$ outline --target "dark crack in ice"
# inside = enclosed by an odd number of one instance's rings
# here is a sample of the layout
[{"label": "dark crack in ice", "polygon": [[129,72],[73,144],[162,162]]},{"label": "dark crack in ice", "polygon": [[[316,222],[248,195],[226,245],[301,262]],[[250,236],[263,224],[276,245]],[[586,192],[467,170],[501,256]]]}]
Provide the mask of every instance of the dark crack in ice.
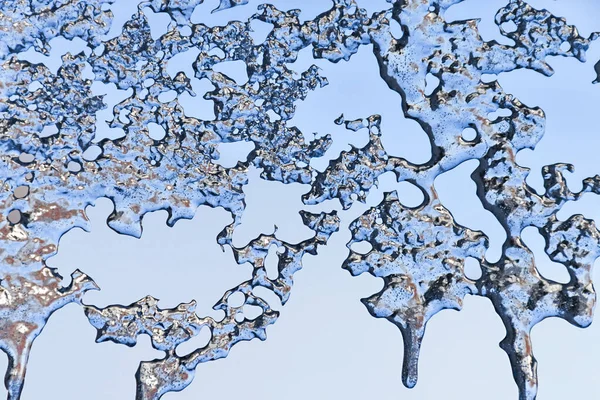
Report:
[{"label": "dark crack in ice", "polygon": [[[118,233],[140,237],[145,213],[168,210],[168,226],[192,217],[199,206],[222,207],[234,218],[217,237],[219,245],[231,247],[236,261],[253,265],[252,278],[226,292],[213,308],[226,314],[221,320],[196,315],[194,300],[163,310],[151,295],[127,306],[84,306],[86,316],[98,332],[97,339],[133,346],[141,334],[149,335],[154,348],[165,352],[164,358],[141,362],[137,374],[137,400],[159,399],[167,392],[184,390],[192,380],[198,364],[226,357],[236,342],[266,338],[266,329],[280,314],[253,291],[260,287],[274,292],[284,304],[290,296],[294,274],[302,268],[302,256],[316,252],[341,225],[337,213],[300,213],[315,237],[293,245],[273,235],[262,235],[239,248],[231,240],[244,212],[248,168],[259,168],[264,180],[311,185],[303,200],[307,206],[338,198],[344,211],[365,199],[382,174],[393,171],[398,182],[408,181],[421,189],[425,200],[415,208],[403,205],[394,191],[350,224],[351,243],[369,241],[373,248],[364,255],[351,250],[343,266],[354,275],[367,272],[385,281],[382,291],[362,300],[373,316],[388,319],[401,329],[405,350],[402,379],[407,388],[417,384],[419,350],[428,321],[442,309],[460,309],[465,295],[489,297],[508,332],[501,345],[509,357],[521,400],[535,400],[538,382],[530,330],[546,317],[560,317],[581,328],[590,325],[596,298],[591,279],[592,265],[600,254],[600,233],[592,221],[578,214],[560,222],[555,215],[567,201],[576,201],[585,193],[600,193],[600,176],[587,178],[580,193],[570,192],[563,175],[572,165],[558,164],[543,167],[545,193],[538,193],[525,183],[530,170],[515,163],[516,152],[534,148],[544,135],[545,115],[541,109],[525,105],[495,82],[484,82],[481,76],[527,68],[548,76],[554,72],[546,57],[563,56],[585,61],[585,52],[598,34],[582,37],[574,26],[547,11],[535,9],[522,0],[511,0],[495,15],[502,34],[515,42],[512,46],[482,40],[475,20],[446,22],[445,11],[462,0],[388,0],[391,8],[370,15],[353,0],[334,0],[332,8],[312,19],[300,23],[300,10],[283,11],[264,3],[248,21],[234,21],[215,27],[190,22],[193,11],[204,1],[143,1],[116,37],[103,41],[112,21],[111,0],[0,1],[0,215],[0,316],[0,347],[10,359],[5,381],[9,400],[20,399],[31,345],[53,312],[70,302],[81,302],[85,291],[98,288],[90,277],[75,270],[68,285],[45,261],[56,253],[60,237],[75,227],[89,229],[85,208],[104,196],[115,204],[107,223]],[[309,139],[297,128],[287,124],[295,116],[296,104],[329,83],[315,65],[303,71],[291,70],[301,50],[310,47],[314,58],[336,63],[350,62],[361,46],[371,45],[378,64],[381,79],[401,97],[396,109],[419,124],[430,140],[432,157],[421,165],[387,154],[381,140],[381,116],[375,115],[354,120],[336,119],[352,131],[368,129],[369,143],[343,152],[321,172],[311,166],[311,160],[325,155],[333,140],[326,134]],[[433,183],[437,176],[472,158],[480,162],[472,177],[484,207],[493,213],[507,233],[501,258],[494,263],[484,259],[489,240],[483,233],[459,225],[437,197]],[[566,266],[571,280],[564,284],[545,279],[537,270],[532,253],[519,236],[530,225],[544,237],[549,258]],[[59,71],[18,58],[28,48],[47,55],[51,38],[81,38],[93,52],[63,55]],[[124,132],[118,139],[96,138],[96,113],[106,108],[103,97],[91,91],[93,81],[128,91],[127,97],[113,108],[109,126]],[[214,104],[215,119],[203,120],[185,115],[179,95],[197,96],[191,82],[207,78],[214,88],[203,96]],[[231,169],[217,164],[219,143],[250,142],[255,148]],[[197,52],[192,77],[182,71],[172,75],[166,71],[170,59],[191,49]],[[154,40],[144,9],[171,16],[167,32]],[[246,66],[247,82],[240,82],[214,69],[219,63],[241,60]],[[203,328],[212,332],[208,344],[183,356],[176,353],[177,346],[198,335]],[[268,278],[264,261],[272,244],[280,248],[277,278]],[[274,26],[262,44],[253,43],[250,24],[256,19]],[[482,265],[482,277],[472,281],[463,273],[467,256],[475,259]],[[216,11],[247,4],[249,0],[221,0]],[[259,317],[245,318],[244,305],[261,309]],[[243,305],[233,307],[228,300],[234,293],[243,295]],[[152,137],[150,123],[160,127],[165,137]],[[391,23],[400,24],[403,35],[393,35]],[[475,130],[474,138],[462,138],[464,129]],[[92,67],[93,79],[84,78],[85,67]],[[436,88],[427,87],[428,76],[436,78]],[[515,31],[504,30],[505,22],[516,25]]]}]

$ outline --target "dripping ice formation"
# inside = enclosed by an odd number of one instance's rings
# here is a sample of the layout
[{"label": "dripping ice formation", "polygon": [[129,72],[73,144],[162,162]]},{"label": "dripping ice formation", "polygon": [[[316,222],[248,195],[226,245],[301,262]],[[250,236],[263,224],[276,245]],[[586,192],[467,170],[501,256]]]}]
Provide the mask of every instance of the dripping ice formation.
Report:
[{"label": "dripping ice formation", "polygon": [[[585,38],[563,19],[518,0],[510,0],[495,16],[501,31],[514,45],[482,41],[476,20],[445,22],[445,12],[461,0],[388,0],[390,9],[370,14],[353,0],[334,0],[331,9],[301,23],[299,10],[283,11],[264,3],[247,22],[237,21],[214,27],[190,22],[193,11],[202,1],[143,1],[116,38],[102,41],[112,22],[111,0],[63,1],[0,1],[0,173],[3,189],[0,193],[0,347],[10,359],[5,381],[9,400],[20,399],[31,346],[54,311],[71,302],[78,302],[97,333],[97,341],[111,341],[133,347],[142,333],[150,336],[153,347],[166,353],[162,359],[141,362],[136,375],[138,400],[160,399],[167,392],[183,390],[192,380],[198,364],[225,357],[237,342],[265,338],[267,326],[276,322],[279,313],[252,291],[259,287],[273,291],[285,304],[305,254],[314,255],[341,226],[337,213],[300,213],[314,237],[293,245],[266,233],[237,248],[231,238],[244,212],[248,168],[258,168],[264,180],[311,185],[302,199],[307,207],[337,198],[345,211],[356,201],[363,202],[382,174],[392,171],[399,182],[410,182],[423,192],[423,203],[411,208],[401,203],[396,192],[387,193],[384,200],[350,224],[351,243],[369,241],[373,248],[365,254],[351,250],[343,265],[353,276],[367,272],[384,280],[384,289],[362,301],[373,316],[387,319],[400,328],[405,349],[401,380],[409,388],[417,383],[419,351],[428,320],[443,309],[460,309],[465,295],[489,297],[507,330],[501,346],[509,357],[520,400],[536,399],[538,381],[530,329],[547,317],[559,317],[581,328],[590,325],[596,298],[591,279],[592,264],[600,255],[600,233],[593,222],[577,214],[561,222],[556,215],[567,201],[578,201],[585,193],[600,193],[600,175],[584,179],[581,192],[570,191],[563,175],[574,167],[565,163],[546,166],[542,171],[545,193],[539,194],[525,182],[530,171],[515,162],[517,151],[535,147],[544,135],[545,113],[539,108],[526,106],[495,82],[484,82],[481,76],[527,68],[549,77],[554,72],[546,57],[559,55],[585,61],[585,52],[599,34]],[[218,244],[232,248],[236,263],[253,265],[252,278],[227,291],[214,307],[226,313],[222,320],[198,316],[191,300],[172,309],[161,309],[151,294],[128,306],[99,307],[84,303],[86,291],[99,289],[90,276],[76,270],[69,285],[45,261],[56,253],[61,236],[75,227],[90,229],[85,208],[104,196],[115,204],[107,224],[118,233],[141,237],[143,215],[156,210],[168,210],[168,225],[193,217],[198,206],[222,207],[234,218],[217,237]],[[310,161],[323,156],[332,144],[331,135],[316,136],[309,142],[298,128],[288,125],[300,101],[329,83],[316,66],[300,71],[291,70],[301,49],[310,48],[314,58],[337,63],[350,62],[360,47],[371,45],[384,83],[401,96],[396,109],[419,124],[430,140],[432,157],[420,165],[388,154],[381,141],[381,116],[374,115],[348,121],[342,116],[335,121],[353,131],[368,129],[369,143],[340,153],[322,172],[311,166]],[[436,177],[471,158],[480,162],[472,177],[483,206],[492,213],[508,234],[499,261],[491,262],[484,257],[489,241],[485,234],[457,224],[437,196],[433,184]],[[544,236],[548,257],[566,267],[571,278],[566,285],[543,278],[537,270],[531,250],[522,242],[521,230],[533,226]],[[50,40],[58,36],[82,39],[93,52],[64,55],[56,74],[44,65],[21,60],[17,54],[31,48],[47,55]],[[106,108],[102,97],[91,92],[93,80],[132,92],[114,108],[110,127],[123,129],[123,138],[95,140],[97,112]],[[190,78],[208,79],[215,88],[203,97],[214,103],[215,120],[203,120],[185,115],[177,96],[187,93],[195,97]],[[218,144],[247,141],[255,146],[246,159],[229,169],[218,164]],[[180,71],[172,76],[166,71],[169,59],[191,49],[197,50],[193,78]],[[243,61],[249,80],[243,84],[212,68],[223,61]],[[178,345],[197,335],[204,327],[212,332],[208,344],[182,357],[175,352]],[[145,8],[171,16],[167,33],[153,39]],[[264,264],[270,245],[279,246],[278,278],[268,278]],[[263,43],[256,45],[250,35],[252,19],[274,26]],[[243,294],[244,304],[260,307],[261,314],[252,320],[243,316],[243,306],[232,306],[227,300],[235,293]],[[484,273],[475,281],[464,276],[466,257],[478,259]],[[160,139],[151,137],[150,123],[159,125],[166,134]],[[221,0],[217,11],[250,3]],[[426,90],[427,75],[434,75],[440,82],[432,92]],[[399,39],[391,33],[391,22],[400,24],[403,34]],[[468,128],[476,130],[475,138],[467,141],[461,134]],[[93,70],[94,80],[83,78],[87,65]],[[510,21],[518,28],[510,33],[502,26]],[[166,92],[176,93],[171,101],[158,99]],[[499,110],[508,116],[488,117]],[[96,158],[84,155],[96,149]]]}]

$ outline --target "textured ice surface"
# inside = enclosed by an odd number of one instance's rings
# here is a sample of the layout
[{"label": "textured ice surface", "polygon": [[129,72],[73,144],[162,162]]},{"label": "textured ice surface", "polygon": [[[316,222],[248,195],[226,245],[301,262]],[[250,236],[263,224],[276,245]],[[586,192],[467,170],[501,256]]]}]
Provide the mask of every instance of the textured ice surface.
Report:
[{"label": "textured ice surface", "polygon": [[[383,290],[363,300],[371,315],[389,320],[401,329],[405,348],[403,383],[409,387],[416,385],[420,345],[429,319],[442,309],[459,309],[466,294],[489,297],[508,331],[500,346],[508,353],[521,400],[535,399],[538,385],[530,329],[547,317],[560,317],[581,328],[590,325],[596,298],[590,271],[600,251],[600,234],[593,222],[577,214],[562,222],[555,215],[567,201],[577,201],[585,192],[600,193],[600,176],[585,179],[581,192],[570,192],[562,174],[573,166],[560,163],[543,168],[545,193],[538,193],[525,183],[529,171],[515,162],[517,151],[535,147],[544,134],[545,116],[541,109],[528,107],[494,81],[485,83],[481,76],[527,68],[549,76],[554,73],[546,57],[559,55],[585,61],[585,52],[598,33],[586,38],[564,20],[519,0],[511,0],[495,15],[502,34],[514,41],[514,46],[482,41],[475,20],[445,22],[445,10],[462,0],[389,0],[390,9],[370,14],[352,0],[334,0],[331,9],[301,23],[299,10],[282,11],[271,5],[261,5],[251,19],[213,27],[190,21],[193,12],[203,1],[143,1],[115,38],[103,41],[112,21],[111,1],[10,1],[0,1],[0,257],[0,346],[10,358],[5,381],[9,399],[20,398],[31,345],[53,312],[70,302],[81,302],[85,291],[98,288],[90,277],[76,270],[68,287],[45,261],[56,253],[60,237],[74,227],[89,228],[85,208],[104,196],[115,204],[107,223],[119,233],[140,237],[145,213],[167,209],[169,225],[192,217],[199,206],[223,207],[234,219],[217,237],[219,244],[231,247],[237,263],[253,265],[252,278],[229,290],[214,306],[226,315],[220,320],[195,314],[195,301],[164,310],[151,295],[128,306],[83,306],[86,316],[98,332],[97,339],[135,346],[139,334],[150,335],[153,347],[166,353],[162,359],[141,362],[136,376],[138,400],[158,399],[167,392],[182,390],[192,381],[197,364],[226,357],[234,344],[255,338],[266,339],[266,327],[275,322],[279,314],[253,291],[259,287],[273,291],[285,304],[291,293],[294,273],[301,269],[304,254],[314,255],[340,227],[336,212],[300,215],[315,236],[299,243],[288,243],[273,235],[262,235],[239,248],[231,239],[245,209],[244,192],[249,167],[258,167],[264,180],[311,185],[303,200],[307,206],[338,198],[345,211],[356,201],[363,202],[382,174],[392,171],[399,182],[410,182],[423,192],[422,204],[406,207],[393,192],[351,224],[351,243],[369,241],[372,249],[364,254],[351,250],[343,266],[355,275],[367,272],[384,280]],[[369,130],[369,143],[340,153],[322,172],[311,166],[311,160],[323,156],[332,143],[330,135],[308,136],[289,124],[297,103],[328,83],[315,65],[300,72],[292,69],[301,49],[311,48],[314,58],[348,63],[361,46],[372,45],[383,81],[402,97],[396,108],[421,126],[431,142],[431,160],[419,165],[388,154],[381,141],[381,118],[377,115],[355,120],[336,119],[350,130]],[[472,176],[482,205],[495,216],[508,234],[499,261],[491,262],[484,257],[489,242],[485,234],[457,224],[438,198],[433,185],[436,177],[471,158],[480,162]],[[568,270],[571,280],[564,284],[545,279],[537,270],[532,253],[519,236],[524,228],[535,226],[546,240],[545,253]],[[83,39],[89,51],[64,55],[56,74],[46,66],[19,59],[19,54],[31,48],[46,55],[51,38]],[[103,97],[92,93],[92,83],[113,84],[127,95],[113,109],[109,126],[124,133],[113,139],[96,137],[96,113],[106,108]],[[203,98],[214,103],[214,120],[202,120],[185,114],[178,96],[196,96],[191,83],[206,78],[213,87]],[[230,168],[217,164],[220,143],[251,142],[254,148],[243,161]],[[145,13],[148,9],[168,15],[171,21],[165,33],[154,39]],[[203,328],[211,330],[208,344],[184,356],[175,352],[178,345],[198,335]],[[193,74],[167,71],[170,59],[194,50]],[[217,71],[219,63],[244,62],[247,79],[237,79]],[[272,244],[279,248],[278,277],[268,278],[264,261]],[[273,25],[263,43],[255,43],[250,24],[254,19]],[[482,276],[474,281],[464,276],[465,258],[475,258],[482,267]],[[222,0],[216,11],[246,4],[248,0]],[[245,316],[246,307],[259,307],[258,317]],[[467,128],[476,131],[474,139],[462,135]],[[403,34],[393,33],[392,21],[399,24]],[[240,305],[231,300],[235,295],[243,296]],[[94,79],[84,78],[90,68]],[[151,132],[157,124],[162,135]]]}]

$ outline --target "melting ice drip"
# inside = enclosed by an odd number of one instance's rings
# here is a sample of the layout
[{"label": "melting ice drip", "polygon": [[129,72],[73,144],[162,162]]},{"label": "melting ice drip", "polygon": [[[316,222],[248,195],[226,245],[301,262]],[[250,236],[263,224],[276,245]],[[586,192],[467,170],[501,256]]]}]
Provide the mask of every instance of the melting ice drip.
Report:
[{"label": "melting ice drip", "polygon": [[[355,200],[363,201],[382,173],[392,171],[400,182],[409,181],[421,189],[425,199],[417,207],[405,207],[393,192],[351,224],[352,242],[369,241],[373,248],[364,255],[351,250],[343,266],[354,275],[367,272],[384,279],[384,289],[363,301],[373,316],[387,319],[401,328],[405,347],[403,381],[408,388],[416,385],[418,356],[427,321],[441,309],[459,309],[466,294],[489,297],[508,331],[500,346],[508,353],[521,400],[533,400],[537,392],[536,364],[529,335],[533,326],[548,316],[560,317],[581,328],[590,325],[596,298],[591,279],[591,267],[600,253],[600,234],[593,222],[578,214],[560,222],[555,215],[567,201],[576,201],[586,192],[600,193],[600,176],[585,179],[580,193],[570,192],[562,175],[573,166],[560,163],[543,168],[546,193],[539,194],[525,183],[529,171],[515,163],[515,154],[523,148],[534,148],[544,133],[545,117],[541,109],[528,107],[504,91],[497,82],[484,83],[481,76],[527,68],[549,76],[553,72],[545,57],[559,55],[585,60],[585,52],[598,33],[586,39],[564,20],[519,0],[512,0],[495,15],[502,34],[515,41],[511,46],[481,40],[475,20],[446,23],[444,11],[461,0],[388,0],[391,9],[369,15],[352,0],[334,0],[332,9],[301,23],[298,10],[282,11],[270,5],[260,5],[251,20],[212,27],[189,21],[199,1],[144,0],[116,38],[102,42],[112,23],[111,0],[0,1],[0,176],[3,184],[0,193],[0,348],[10,356],[6,382],[9,400],[20,398],[30,349],[51,314],[69,302],[80,302],[86,291],[98,288],[92,279],[80,271],[73,272],[71,285],[64,287],[60,275],[45,263],[56,252],[60,237],[74,227],[89,228],[85,208],[103,196],[112,200],[115,208],[107,223],[119,233],[140,237],[143,214],[168,209],[170,226],[181,218],[192,218],[198,206],[223,207],[234,219],[216,238],[221,245],[231,247],[237,262],[254,265],[252,278],[226,292],[214,307],[225,312],[223,320],[196,316],[194,301],[163,311],[151,295],[129,306],[83,307],[90,322],[98,331],[97,340],[134,345],[139,334],[150,335],[153,347],[166,353],[162,359],[141,363],[136,376],[138,400],[159,399],[165,392],[182,390],[192,381],[197,364],[225,357],[236,342],[266,337],[265,328],[276,321],[279,313],[252,291],[258,286],[273,291],[285,304],[305,254],[314,255],[340,227],[337,213],[301,214],[314,237],[297,244],[286,243],[273,235],[262,235],[241,248],[232,245],[232,235],[245,209],[243,190],[249,166],[260,168],[264,180],[312,185],[303,199],[307,206],[338,198],[346,211]],[[362,45],[372,45],[384,81],[403,98],[397,109],[418,122],[431,141],[432,157],[421,165],[387,154],[380,140],[380,117],[335,121],[352,130],[369,129],[369,144],[342,153],[324,172],[315,171],[309,161],[322,156],[332,143],[327,134],[308,142],[297,128],[286,126],[295,113],[295,104],[328,82],[315,65],[297,75],[290,69],[302,49],[312,47],[314,58],[347,63]],[[498,262],[485,260],[488,239],[483,233],[459,226],[434,193],[434,178],[471,158],[481,162],[473,176],[481,202],[500,222],[508,235]],[[204,97],[214,102],[215,120],[202,120],[185,115],[177,95],[195,95],[185,72],[170,76],[166,70],[168,59],[195,48],[194,78],[207,78],[215,88]],[[95,142],[96,112],[106,107],[101,96],[91,93],[92,80],[82,78],[85,66],[91,66],[95,80],[133,93],[114,108],[110,126],[125,131],[123,138]],[[564,285],[544,278],[537,271],[531,251],[522,243],[520,232],[531,225],[545,237],[547,256],[567,267],[571,280]],[[44,65],[20,60],[16,54],[30,48],[47,55],[50,39],[59,36],[82,39],[93,52],[65,55],[56,74]],[[219,143],[250,141],[255,147],[245,161],[230,169],[216,164]],[[212,68],[222,61],[244,61],[249,79],[243,85]],[[213,334],[207,345],[181,357],[175,347],[198,334],[204,326]],[[169,14],[168,32],[153,40],[144,10]],[[252,19],[274,26],[263,43],[255,45],[249,33]],[[270,245],[279,246],[278,278],[268,278],[264,264]],[[463,271],[466,257],[478,259],[484,272],[478,280],[468,279]],[[260,307],[261,315],[252,319],[243,317],[244,304]],[[247,0],[222,0],[218,10],[246,4]],[[150,123],[158,124],[166,133],[161,139],[150,136]],[[440,84],[431,92],[425,89],[428,73],[438,78]],[[231,306],[227,299],[238,292],[244,295],[242,306]],[[390,22],[400,23],[402,36],[391,33]],[[174,90],[174,99],[160,102],[159,95]],[[489,114],[503,109],[508,115],[491,120]],[[469,127],[477,136],[468,140],[461,135]],[[518,28],[508,33],[501,26],[510,21]]]}]

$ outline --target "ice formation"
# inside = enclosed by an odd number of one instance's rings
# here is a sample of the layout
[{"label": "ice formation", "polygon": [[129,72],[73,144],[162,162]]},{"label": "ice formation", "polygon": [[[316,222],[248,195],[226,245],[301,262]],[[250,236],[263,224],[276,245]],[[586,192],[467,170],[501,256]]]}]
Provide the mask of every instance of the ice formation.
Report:
[{"label": "ice formation", "polygon": [[[273,291],[285,304],[305,254],[314,255],[340,227],[337,213],[302,213],[303,222],[315,233],[313,238],[292,245],[274,235],[262,235],[238,249],[231,239],[245,209],[244,192],[249,167],[258,167],[264,180],[312,185],[302,199],[308,206],[338,198],[344,211],[365,198],[383,173],[392,171],[399,182],[411,182],[421,190],[425,199],[417,207],[405,207],[393,192],[351,224],[352,242],[369,241],[373,248],[364,255],[351,250],[343,267],[355,275],[367,272],[384,279],[384,289],[363,301],[373,317],[386,318],[401,329],[405,348],[403,383],[410,388],[416,384],[419,352],[427,321],[444,308],[459,309],[466,294],[489,297],[508,331],[501,345],[509,357],[521,400],[535,400],[538,384],[530,334],[534,325],[547,317],[560,317],[581,328],[590,324],[596,299],[590,270],[600,251],[600,233],[593,222],[578,214],[562,222],[555,216],[566,201],[575,201],[587,192],[600,193],[600,176],[585,179],[581,192],[572,193],[562,175],[573,166],[558,163],[542,169],[546,191],[540,195],[525,182],[529,171],[515,162],[517,151],[535,147],[544,134],[545,116],[543,110],[526,106],[495,82],[482,82],[482,75],[528,68],[549,76],[554,72],[545,57],[559,55],[585,61],[585,52],[598,33],[585,38],[563,19],[518,0],[512,0],[495,15],[502,34],[514,41],[514,46],[482,41],[475,20],[445,22],[445,11],[462,0],[389,0],[390,9],[369,14],[353,0],[334,0],[332,8],[302,23],[299,10],[282,11],[266,3],[247,21],[212,27],[190,21],[193,11],[202,1],[144,0],[116,38],[102,41],[112,22],[111,0],[4,0],[0,2],[0,223],[0,346],[10,360],[5,380],[9,400],[21,397],[30,347],[53,312],[70,302],[81,302],[86,290],[99,289],[90,277],[76,270],[68,287],[45,261],[56,253],[60,237],[75,227],[89,229],[85,208],[105,196],[115,205],[107,223],[117,232],[138,237],[142,234],[141,218],[150,211],[167,210],[171,227],[179,219],[192,217],[199,206],[223,207],[234,220],[216,238],[221,245],[231,247],[237,262],[253,264],[253,278],[229,290],[214,306],[226,313],[222,321],[196,315],[194,301],[163,310],[151,295],[128,306],[82,306],[90,322],[98,331],[97,339],[133,346],[139,334],[150,335],[153,347],[166,353],[163,359],[141,362],[137,374],[137,400],[159,399],[166,392],[182,390],[192,381],[197,364],[225,357],[237,342],[266,337],[266,327],[276,321],[279,313],[252,291],[258,286]],[[416,120],[429,137],[433,156],[421,165],[388,154],[380,140],[380,116],[354,120],[336,119],[350,130],[368,129],[369,144],[344,152],[321,172],[310,165],[311,159],[322,157],[333,141],[328,134],[307,141],[303,133],[288,124],[299,101],[328,82],[315,65],[296,74],[292,69],[301,49],[312,48],[314,58],[347,63],[363,45],[372,45],[382,79],[403,98],[397,106],[407,118]],[[486,234],[458,225],[437,197],[433,184],[437,176],[472,158],[480,161],[473,176],[481,203],[496,216],[508,235],[499,262],[489,262],[484,255],[489,243]],[[571,279],[566,285],[543,278],[536,269],[533,255],[520,238],[522,229],[535,226],[545,239],[548,257],[567,268]],[[110,127],[123,129],[124,137],[95,141],[96,113],[106,107],[101,96],[91,93],[94,80],[132,93],[115,107]],[[31,48],[48,54],[50,40],[59,36],[84,40],[91,51],[64,55],[58,71],[19,59],[18,54]],[[203,97],[214,103],[215,120],[202,120],[185,115],[177,97],[186,92],[194,96],[190,78],[208,79],[215,88]],[[217,164],[219,143],[249,141],[255,146],[246,159],[230,169]],[[167,71],[168,60],[193,48],[197,53],[193,78],[180,71],[172,77]],[[168,14],[172,20],[166,33],[154,40],[144,9]],[[248,78],[243,84],[212,68],[223,61],[244,61]],[[212,334],[207,345],[181,357],[174,349],[207,328]],[[264,262],[271,244],[280,247],[277,279],[267,277]],[[255,44],[250,34],[252,19],[274,26],[263,43]],[[477,281],[466,278],[463,267],[468,256],[478,260],[484,273]],[[247,4],[249,0],[222,0],[216,11]],[[260,307],[262,313],[254,319],[244,318],[245,305]],[[232,306],[227,300],[236,292],[244,295],[242,306]],[[151,137],[150,123],[158,124],[165,132],[162,138]],[[428,74],[440,81],[434,91],[425,90]],[[393,36],[390,22],[400,23],[402,36]],[[474,140],[461,136],[467,128],[477,131]],[[91,67],[94,79],[84,79],[84,68]],[[517,27],[513,32],[502,28],[509,21]],[[509,116],[489,117],[500,109]]]}]

